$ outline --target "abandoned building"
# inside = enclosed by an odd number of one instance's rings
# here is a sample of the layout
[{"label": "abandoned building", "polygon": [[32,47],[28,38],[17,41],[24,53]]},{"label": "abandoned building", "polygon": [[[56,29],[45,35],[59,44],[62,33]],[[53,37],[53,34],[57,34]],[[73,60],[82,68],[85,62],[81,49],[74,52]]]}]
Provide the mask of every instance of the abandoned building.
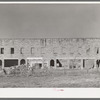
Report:
[{"label": "abandoned building", "polygon": [[5,39],[0,39],[0,63],[1,69],[4,68],[25,64],[28,66],[33,66],[37,68],[45,68],[43,67],[52,68],[60,68],[73,69],[94,68],[99,68],[100,66],[100,39],[95,38],[97,39],[74,38],[50,38],[52,39],[46,38],[32,38],[28,39],[24,38],[18,39],[11,39],[3,38]]}]

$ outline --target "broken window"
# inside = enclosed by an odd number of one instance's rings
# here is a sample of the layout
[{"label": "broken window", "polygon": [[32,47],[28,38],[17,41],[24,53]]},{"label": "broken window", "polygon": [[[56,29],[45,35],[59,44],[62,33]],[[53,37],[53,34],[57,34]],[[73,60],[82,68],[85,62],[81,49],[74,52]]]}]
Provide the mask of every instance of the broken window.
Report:
[{"label": "broken window", "polygon": [[11,54],[14,54],[14,48],[11,48]]},{"label": "broken window", "polygon": [[1,52],[0,53],[3,54],[4,54],[4,48],[1,48]]}]

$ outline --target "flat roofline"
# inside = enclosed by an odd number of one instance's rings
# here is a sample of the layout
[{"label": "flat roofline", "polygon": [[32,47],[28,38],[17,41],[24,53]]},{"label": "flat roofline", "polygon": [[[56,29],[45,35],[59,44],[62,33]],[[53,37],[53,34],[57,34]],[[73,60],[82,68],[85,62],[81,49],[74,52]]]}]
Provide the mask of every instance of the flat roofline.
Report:
[{"label": "flat roofline", "polygon": [[17,39],[21,40],[19,39],[100,39],[100,37],[65,37],[63,38],[64,37],[58,38],[60,37],[56,38],[55,37],[51,38],[46,37],[42,38],[41,37],[39,38],[1,38],[0,36],[0,40],[5,39],[17,40]]}]

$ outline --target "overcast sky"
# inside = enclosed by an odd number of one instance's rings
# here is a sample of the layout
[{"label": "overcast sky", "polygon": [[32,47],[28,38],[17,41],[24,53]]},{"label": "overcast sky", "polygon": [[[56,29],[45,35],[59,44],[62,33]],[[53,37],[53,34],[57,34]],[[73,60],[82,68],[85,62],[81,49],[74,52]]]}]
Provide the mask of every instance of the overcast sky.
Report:
[{"label": "overcast sky", "polygon": [[85,4],[87,5],[81,4],[52,4],[39,4],[16,4],[0,4],[0,38],[41,38],[39,37],[46,38],[75,38],[73,37],[77,38],[82,37],[82,38],[87,37],[91,37],[95,38],[96,37],[100,38],[100,5],[98,4]]}]

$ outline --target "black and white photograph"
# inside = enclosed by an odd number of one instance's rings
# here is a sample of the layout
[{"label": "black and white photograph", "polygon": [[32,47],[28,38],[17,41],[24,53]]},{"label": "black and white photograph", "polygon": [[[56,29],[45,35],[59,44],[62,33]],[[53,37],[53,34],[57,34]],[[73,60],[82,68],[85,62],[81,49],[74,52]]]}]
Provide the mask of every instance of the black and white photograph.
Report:
[{"label": "black and white photograph", "polygon": [[8,4],[4,4],[0,3],[0,88],[100,88],[100,3],[96,4],[74,4],[70,3],[62,4],[42,4],[26,3],[24,4],[20,3]]}]

